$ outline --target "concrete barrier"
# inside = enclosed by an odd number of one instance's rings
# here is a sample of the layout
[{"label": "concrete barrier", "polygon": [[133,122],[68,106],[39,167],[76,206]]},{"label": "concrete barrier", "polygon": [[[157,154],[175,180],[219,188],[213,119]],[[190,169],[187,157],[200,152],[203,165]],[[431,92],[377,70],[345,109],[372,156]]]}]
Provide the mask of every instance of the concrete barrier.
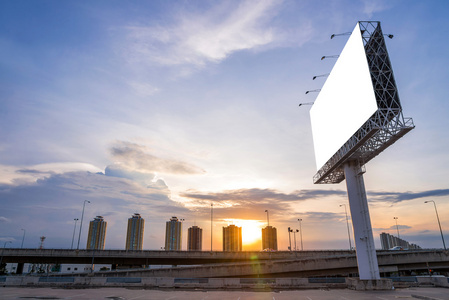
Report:
[{"label": "concrete barrier", "polygon": [[346,278],[346,282],[349,289],[357,290],[361,291],[370,290],[390,290],[393,288],[393,284],[391,279],[387,279],[367,280],[362,280],[358,278]]},{"label": "concrete barrier", "polygon": [[431,285],[442,287],[449,287],[449,278],[441,276],[431,276],[401,277],[401,280],[384,279],[376,280],[360,280],[357,278],[334,277],[322,278],[184,278],[162,277],[66,277],[22,276],[6,276],[0,278],[0,286],[23,287],[27,286],[44,287],[64,287],[83,288],[106,287],[130,287],[153,288],[210,289],[247,289],[258,290],[271,289],[276,290],[299,289],[334,288],[347,288],[357,290],[389,290],[399,285],[405,288],[404,284],[410,284],[410,286]]}]

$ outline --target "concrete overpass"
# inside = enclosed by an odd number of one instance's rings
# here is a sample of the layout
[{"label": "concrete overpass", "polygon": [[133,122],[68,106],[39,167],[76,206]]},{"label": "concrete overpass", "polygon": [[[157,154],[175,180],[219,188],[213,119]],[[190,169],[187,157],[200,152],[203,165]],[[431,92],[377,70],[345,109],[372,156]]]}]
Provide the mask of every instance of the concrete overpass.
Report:
[{"label": "concrete overpass", "polygon": [[[177,267],[161,269],[119,270],[112,272],[100,272],[95,276],[118,277],[164,277],[187,278],[225,278],[229,277],[240,278],[254,277],[263,278],[302,277],[325,276],[350,276],[358,273],[357,262],[355,253],[346,255],[322,257],[298,258],[287,260],[254,260],[249,262],[214,264],[186,267]],[[387,276],[391,273],[399,272],[410,273],[410,271],[422,272],[426,272],[430,269],[444,273],[449,274],[449,252],[441,250],[424,250],[422,251],[379,251],[377,254],[380,272],[382,276]]]},{"label": "concrete overpass", "polygon": [[289,260],[301,258],[328,257],[347,255],[353,255],[355,251],[343,250],[301,251],[278,251],[274,252],[252,251],[233,252],[213,251],[157,251],[149,250],[137,251],[115,250],[79,250],[57,249],[20,249],[8,248],[3,250],[3,261],[9,263],[48,263],[71,264],[91,264],[93,257],[96,264],[107,264],[131,266],[154,265],[188,265],[211,264],[233,262],[248,262],[256,260],[260,261],[269,260]]},{"label": "concrete overpass", "polygon": [[[192,277],[199,278],[206,277],[210,278],[227,277],[299,277],[322,276],[349,276],[358,272],[355,252],[346,250],[298,251],[258,252],[161,251],[88,250],[43,249],[4,249],[3,254],[3,261],[11,263],[52,263],[91,264],[93,257],[96,264],[108,264],[129,266],[134,265],[183,265],[184,267],[176,267],[161,269],[142,269],[97,273],[101,276],[134,277],[172,277],[181,278]],[[425,272],[429,269],[442,271],[449,274],[449,251],[424,249],[411,251],[377,251],[380,272],[386,274],[396,272],[409,272],[413,270]],[[190,267],[186,267],[188,265],[197,265]]]}]

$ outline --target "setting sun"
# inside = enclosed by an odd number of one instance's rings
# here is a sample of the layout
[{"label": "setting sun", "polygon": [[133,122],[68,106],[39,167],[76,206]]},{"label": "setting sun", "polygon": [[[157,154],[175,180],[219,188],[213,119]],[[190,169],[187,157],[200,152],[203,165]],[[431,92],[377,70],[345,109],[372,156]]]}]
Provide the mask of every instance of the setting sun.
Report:
[{"label": "setting sun", "polygon": [[[224,221],[242,228],[242,240],[243,246],[247,246],[245,248],[254,244],[257,244],[259,249],[261,247],[260,243],[261,243],[262,232],[262,228],[264,225],[262,222],[254,220],[231,219],[225,219]],[[248,250],[250,249],[245,249]]]}]

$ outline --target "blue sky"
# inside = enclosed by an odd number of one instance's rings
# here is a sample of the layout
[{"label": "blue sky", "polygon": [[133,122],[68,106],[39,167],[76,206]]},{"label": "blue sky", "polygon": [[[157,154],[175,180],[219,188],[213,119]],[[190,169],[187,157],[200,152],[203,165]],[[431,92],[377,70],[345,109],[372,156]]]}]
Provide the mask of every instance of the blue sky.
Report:
[{"label": "blue sky", "polygon": [[195,224],[204,228],[204,249],[210,246],[210,204],[214,203],[214,249],[221,250],[221,227],[233,223],[256,227],[265,226],[267,209],[270,214],[270,224],[278,228],[279,249],[287,249],[287,227],[299,227],[297,219],[302,218],[304,249],[332,249],[348,247],[344,209],[338,205],[347,203],[346,185],[313,185],[312,178],[316,171],[308,106],[298,107],[298,103],[314,101],[316,94],[304,91],[322,88],[325,78],[311,80],[313,76],[330,72],[335,60],[320,60],[321,56],[340,54],[348,36],[330,39],[331,34],[351,31],[359,20],[381,21],[383,32],[395,34],[387,43],[405,116],[414,118],[416,128],[368,164],[365,180],[376,244],[380,247],[379,232],[397,233],[393,217],[397,217],[402,238],[424,247],[442,247],[433,206],[423,201],[436,200],[445,236],[449,241],[448,130],[449,43],[445,37],[449,34],[449,3],[442,1],[128,1],[19,1],[0,2],[0,241],[12,241],[11,247],[19,247],[26,229],[25,247],[38,247],[40,236],[47,236],[45,247],[70,248],[75,218],[80,218],[83,200],[92,201],[86,207],[81,245],[85,247],[88,221],[101,214],[108,223],[106,248],[124,249],[127,219],[137,212],[146,220],[144,249],[159,249],[163,246],[165,222],[173,216],[185,219],[184,230]]}]

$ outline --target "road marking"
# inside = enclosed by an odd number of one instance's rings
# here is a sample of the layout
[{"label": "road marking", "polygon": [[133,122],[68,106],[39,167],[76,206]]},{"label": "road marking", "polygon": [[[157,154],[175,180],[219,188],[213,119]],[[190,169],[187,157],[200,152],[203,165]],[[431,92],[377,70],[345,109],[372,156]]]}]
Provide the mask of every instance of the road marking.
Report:
[{"label": "road marking", "polygon": [[340,296],[342,299],[349,300],[349,299],[342,296]]},{"label": "road marking", "polygon": [[66,298],[68,299],[73,299],[75,297],[83,296],[86,294],[76,294],[78,295],[73,295]]},{"label": "road marking", "polygon": [[141,298],[147,296],[145,295],[140,295],[142,296],[132,297],[134,298],[130,298],[127,300],[131,300]]},{"label": "road marking", "polygon": [[377,297],[378,299],[385,300],[389,300],[387,298]]},{"label": "road marking", "polygon": [[311,298],[306,296],[306,298],[309,300],[313,300]]}]

